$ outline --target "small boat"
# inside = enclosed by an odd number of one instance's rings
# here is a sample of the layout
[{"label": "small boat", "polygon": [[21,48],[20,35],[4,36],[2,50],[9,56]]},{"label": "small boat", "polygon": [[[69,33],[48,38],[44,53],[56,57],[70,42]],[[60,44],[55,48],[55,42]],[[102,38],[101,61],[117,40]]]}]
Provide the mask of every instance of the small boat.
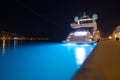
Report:
[{"label": "small boat", "polygon": [[98,18],[97,14],[93,14],[92,18],[91,18],[87,15],[85,14],[87,13],[83,13],[83,15],[80,19],[77,17],[74,18],[74,20],[75,22],[71,24],[70,23],[71,28],[75,29],[70,33],[69,34],[66,39],[67,40],[63,40],[62,42],[67,43],[92,43],[96,42],[100,40],[100,33],[98,29],[97,30],[97,25],[96,21]]}]

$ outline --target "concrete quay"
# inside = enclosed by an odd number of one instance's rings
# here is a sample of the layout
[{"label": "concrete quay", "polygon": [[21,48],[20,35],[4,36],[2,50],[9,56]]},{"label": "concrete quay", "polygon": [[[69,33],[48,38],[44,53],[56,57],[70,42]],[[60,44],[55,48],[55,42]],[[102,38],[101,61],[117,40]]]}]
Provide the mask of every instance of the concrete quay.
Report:
[{"label": "concrete quay", "polygon": [[120,41],[113,40],[103,39],[105,40],[100,40],[100,41],[96,47],[90,55],[86,60],[82,66],[75,75],[72,80],[120,80]]}]

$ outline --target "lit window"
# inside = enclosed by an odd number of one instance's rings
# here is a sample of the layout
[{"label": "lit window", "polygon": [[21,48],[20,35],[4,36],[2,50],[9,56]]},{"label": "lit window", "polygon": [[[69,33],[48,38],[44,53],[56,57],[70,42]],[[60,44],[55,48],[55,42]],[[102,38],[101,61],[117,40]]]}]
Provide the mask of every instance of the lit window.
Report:
[{"label": "lit window", "polygon": [[79,31],[81,32],[76,32],[75,31],[74,36],[86,36],[87,34],[87,32],[85,31]]}]

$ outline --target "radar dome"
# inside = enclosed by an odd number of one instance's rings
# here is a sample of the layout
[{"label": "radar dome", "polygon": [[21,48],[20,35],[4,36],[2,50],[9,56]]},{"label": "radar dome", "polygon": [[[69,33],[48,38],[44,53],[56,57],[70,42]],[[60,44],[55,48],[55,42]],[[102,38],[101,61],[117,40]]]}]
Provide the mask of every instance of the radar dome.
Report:
[{"label": "radar dome", "polygon": [[97,14],[93,14],[92,18],[96,20],[97,18],[98,20],[98,15]]},{"label": "radar dome", "polygon": [[74,17],[74,21],[76,22],[80,19],[77,17],[78,16]]}]

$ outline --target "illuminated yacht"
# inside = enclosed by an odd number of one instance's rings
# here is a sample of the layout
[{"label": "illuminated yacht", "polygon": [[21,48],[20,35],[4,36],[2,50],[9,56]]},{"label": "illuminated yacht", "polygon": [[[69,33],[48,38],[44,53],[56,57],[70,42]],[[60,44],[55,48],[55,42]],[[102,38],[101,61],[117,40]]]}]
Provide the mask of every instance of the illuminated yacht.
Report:
[{"label": "illuminated yacht", "polygon": [[96,42],[100,40],[100,34],[98,28],[97,30],[97,25],[96,21],[98,18],[97,14],[93,14],[92,18],[91,18],[84,13],[83,12],[83,16],[79,19],[80,18],[76,17],[74,19],[75,22],[71,24],[70,23],[71,28],[76,29],[68,35],[66,39],[67,40],[62,41],[64,42],[67,43],[65,42],[79,43],[91,43]]}]

